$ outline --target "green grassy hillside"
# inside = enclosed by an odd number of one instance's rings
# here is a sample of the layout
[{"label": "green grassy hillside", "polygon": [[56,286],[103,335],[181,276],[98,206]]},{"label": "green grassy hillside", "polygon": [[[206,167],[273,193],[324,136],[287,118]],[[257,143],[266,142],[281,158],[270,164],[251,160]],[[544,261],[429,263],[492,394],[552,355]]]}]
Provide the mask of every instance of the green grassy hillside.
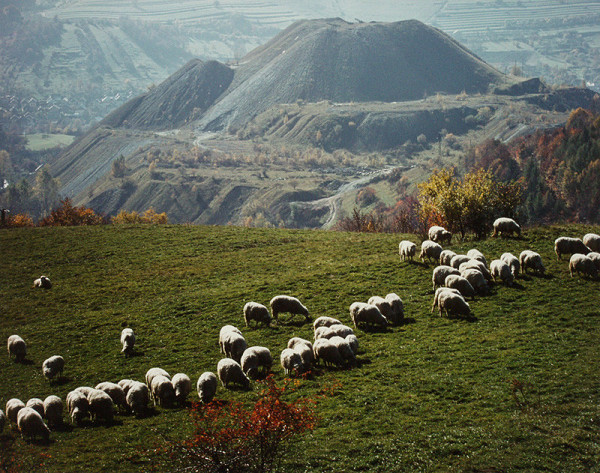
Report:
[{"label": "green grassy hillside", "polygon": [[[0,317],[0,340],[18,332],[28,343],[28,364],[18,364],[0,357],[0,407],[10,398],[45,397],[53,392],[63,398],[75,387],[128,378],[142,380],[147,369],[159,365],[171,373],[186,372],[194,381],[206,370],[215,371],[219,359],[218,330],[227,323],[239,326],[250,345],[267,345],[276,359],[292,335],[312,339],[311,325],[285,317],[273,328],[244,328],[242,316],[243,303],[252,300],[267,304],[272,296],[282,293],[298,296],[315,316],[329,315],[350,324],[348,306],[353,302],[394,291],[403,298],[409,323],[380,332],[356,331],[360,342],[359,366],[349,370],[319,369],[314,379],[302,382],[298,395],[314,396],[325,386],[340,382],[333,396],[318,402],[319,426],[290,447],[284,466],[284,471],[593,471],[600,457],[600,386],[598,382],[599,282],[569,277],[567,261],[556,262],[552,242],[558,235],[581,236],[593,228],[574,226],[527,230],[522,239],[501,239],[450,245],[457,252],[477,246],[490,261],[504,252],[531,248],[541,253],[549,275],[523,277],[516,287],[495,286],[493,294],[471,303],[476,322],[442,318],[430,313],[432,266],[399,262],[398,241],[415,236],[188,226],[39,228],[0,231],[2,298]],[[48,471],[139,471],[148,467],[147,450],[163,437],[181,438],[191,430],[186,409],[157,409],[155,415],[142,419],[119,415],[111,427],[91,425],[52,433],[50,445],[25,447],[19,438],[15,444],[29,456],[32,451],[47,454],[44,463]],[[41,362],[55,353],[66,359],[65,382],[50,385],[41,375]],[[120,353],[119,333],[126,325],[136,330],[138,356],[126,359]],[[252,401],[254,393],[218,389],[217,398]],[[44,273],[55,283],[49,291],[31,289],[31,282]],[[525,383],[524,397],[513,398],[512,380]],[[277,382],[284,378],[278,363],[273,369]],[[19,436],[7,426],[2,435]]]}]

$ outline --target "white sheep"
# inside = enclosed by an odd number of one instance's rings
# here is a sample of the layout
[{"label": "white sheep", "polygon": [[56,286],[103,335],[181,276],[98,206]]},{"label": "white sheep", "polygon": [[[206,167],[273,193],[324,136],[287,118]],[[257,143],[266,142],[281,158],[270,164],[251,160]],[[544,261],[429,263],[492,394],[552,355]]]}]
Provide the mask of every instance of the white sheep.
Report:
[{"label": "white sheep", "polygon": [[172,383],[175,395],[175,399],[179,404],[183,405],[192,389],[191,379],[184,373],[176,373],[172,379]]},{"label": "white sheep", "polygon": [[27,401],[26,406],[27,407],[34,409],[36,411],[43,417],[44,413],[44,404],[42,399],[36,398],[32,398]]},{"label": "white sheep", "polygon": [[314,340],[316,340],[322,338],[326,338],[326,336],[329,332],[329,327],[318,327],[314,332]]},{"label": "white sheep", "polygon": [[89,404],[86,395],[79,391],[76,390],[69,392],[66,398],[67,408],[68,411],[73,423],[80,424],[84,418],[89,418]]},{"label": "white sheep", "polygon": [[520,266],[519,259],[510,253],[503,253],[499,259],[508,265],[513,275],[513,279],[517,277],[520,271]]},{"label": "white sheep", "polygon": [[220,329],[219,336],[219,344],[221,353],[225,354],[225,350],[224,341],[230,332],[233,332],[243,336],[241,331],[237,328],[235,326],[229,325],[225,325]]},{"label": "white sheep", "polygon": [[472,259],[468,257],[468,256],[460,254],[458,254],[451,258],[450,265],[454,268],[459,269],[460,265],[470,261]]},{"label": "white sheep", "polygon": [[484,295],[489,292],[489,287],[487,282],[483,274],[477,269],[473,268],[469,268],[462,271],[460,275],[466,279],[471,285],[478,294]]},{"label": "white sheep", "polygon": [[442,316],[442,312],[445,311],[447,316],[454,315],[462,315],[469,318],[471,314],[469,305],[462,296],[447,291],[441,293],[438,300],[439,312],[440,316]]},{"label": "white sheep", "polygon": [[129,390],[137,381],[130,379],[121,379],[117,384],[122,388],[125,393],[126,394],[127,394]]},{"label": "white sheep", "polygon": [[448,231],[443,227],[439,226],[431,226],[428,231],[428,236],[429,240],[436,242],[445,242],[448,244],[450,244],[452,236],[452,233]]},{"label": "white sheep", "polygon": [[293,373],[298,374],[302,372],[304,367],[303,366],[302,359],[300,355],[295,349],[285,348],[281,353],[280,358],[280,362],[286,376],[289,376]]},{"label": "white sheep", "polygon": [[224,337],[223,341],[223,345],[224,351],[227,357],[232,358],[239,362],[243,353],[247,348],[247,342],[243,336],[235,332],[227,332]]},{"label": "white sheep", "polygon": [[410,258],[411,262],[416,254],[416,244],[410,241],[404,240],[399,243],[399,254],[402,261]]},{"label": "white sheep", "polygon": [[440,265],[449,266],[451,266],[451,261],[453,257],[457,255],[454,251],[445,249],[440,253],[439,262]]},{"label": "white sheep", "polygon": [[487,281],[492,281],[492,275],[488,269],[485,264],[478,260],[474,259],[470,259],[470,260],[459,265],[459,271],[462,271],[469,269],[475,269],[479,270]]},{"label": "white sheep", "polygon": [[120,341],[122,345],[122,353],[127,357],[132,355],[133,353],[134,346],[136,339],[134,332],[131,328],[124,328],[121,333]]},{"label": "white sheep", "polygon": [[211,402],[215,395],[217,390],[218,383],[217,378],[215,374],[211,372],[204,372],[199,378],[197,382],[197,390],[200,401],[205,404]]},{"label": "white sheep", "polygon": [[385,328],[388,324],[387,320],[375,305],[359,302],[353,302],[349,308],[350,316],[356,328],[361,324],[368,325],[377,325]]},{"label": "white sheep", "polygon": [[287,348],[293,349],[299,353],[301,357],[303,364],[306,369],[310,369],[314,362],[314,358],[313,345],[310,341],[297,337],[293,337],[288,341]]},{"label": "white sheep", "polygon": [[127,410],[128,408],[126,401],[126,394],[124,390],[120,385],[110,382],[101,382],[94,388],[97,390],[101,390],[110,396],[113,402],[117,406],[122,409]]},{"label": "white sheep", "polygon": [[454,294],[461,295],[460,291],[457,289],[445,287],[440,287],[435,291],[431,311],[433,313],[435,308],[439,306],[439,299],[442,293],[445,292],[449,292]]},{"label": "white sheep", "polygon": [[227,388],[230,383],[241,385],[244,389],[250,389],[250,380],[244,373],[239,363],[231,358],[224,358],[219,361],[217,365],[217,374],[223,387]]},{"label": "white sheep", "polygon": [[2,410],[0,408],[0,432],[1,434],[3,430],[6,423],[6,416]]},{"label": "white sheep", "polygon": [[151,386],[152,378],[159,376],[163,376],[170,380],[171,380],[171,377],[168,372],[167,373],[164,369],[157,367],[153,367],[155,368],[150,368],[146,373],[145,378],[146,384],[149,388]]},{"label": "white sheep", "polygon": [[5,411],[6,411],[6,415],[10,422],[16,425],[17,421],[18,411],[27,406],[19,399],[15,398],[12,398],[7,401]]},{"label": "white sheep", "polygon": [[587,233],[583,238],[583,242],[591,251],[595,252],[600,253],[600,235],[592,233]]},{"label": "white sheep", "polygon": [[349,335],[345,338],[355,355],[359,354],[358,353],[359,347],[359,342],[357,336],[353,334]]},{"label": "white sheep", "polygon": [[63,371],[65,362],[62,356],[55,355],[43,361],[42,369],[44,376],[49,380],[53,379],[58,373],[62,376]]},{"label": "white sheep", "polygon": [[94,388],[85,386],[83,386],[75,388],[75,391],[77,391],[81,393],[85,396],[87,397],[88,396],[90,392],[94,390]]},{"label": "white sheep", "polygon": [[243,310],[244,318],[246,326],[249,326],[249,322],[253,320],[257,324],[262,323],[267,326],[269,326],[271,322],[272,318],[266,306],[263,305],[256,302],[249,302],[244,305]]},{"label": "white sheep", "polygon": [[309,311],[297,298],[285,295],[279,295],[272,298],[270,302],[271,310],[273,318],[277,320],[280,313],[289,313],[293,315],[297,314],[304,316],[306,321],[310,319]]},{"label": "white sheep", "polygon": [[150,398],[150,392],[147,385],[137,381],[135,381],[127,386],[126,398],[126,402],[129,409],[134,415],[139,416],[145,414]]},{"label": "white sheep", "polygon": [[485,266],[487,266],[487,262],[485,256],[477,249],[469,249],[466,254],[469,258],[474,259],[481,262]]},{"label": "white sheep", "polygon": [[50,431],[44,422],[42,416],[35,410],[29,407],[25,407],[18,411],[17,420],[17,425],[23,437],[28,436],[33,441],[36,437],[40,436],[45,442],[49,442]]},{"label": "white sheep", "polygon": [[467,279],[459,275],[450,275],[445,278],[444,286],[447,288],[457,289],[464,298],[470,297],[475,300],[476,291],[471,284]]},{"label": "white sheep", "polygon": [[537,253],[530,250],[525,250],[520,253],[519,260],[521,268],[521,273],[526,273],[529,268],[538,273],[544,274],[545,268],[542,262],[541,256]]},{"label": "white sheep", "polygon": [[272,356],[268,348],[260,346],[254,346],[246,349],[241,357],[240,364],[244,372],[249,378],[254,379],[258,378],[262,369],[264,375],[271,369],[273,361]]},{"label": "white sheep", "polygon": [[321,338],[330,338],[334,336],[339,336],[344,338],[349,335],[354,334],[354,330],[350,327],[343,324],[336,324],[329,327],[327,333]]},{"label": "white sheep", "polygon": [[[390,302],[384,298],[379,296],[373,296],[368,299],[367,303],[376,306],[383,315],[389,320],[393,315],[393,311]],[[327,338],[332,338],[330,337],[324,337]]]},{"label": "white sheep", "polygon": [[171,380],[165,376],[160,375],[153,377],[150,386],[149,386],[151,394],[155,407],[158,403],[161,407],[170,406],[175,402],[175,392]]},{"label": "white sheep", "polygon": [[313,345],[315,364],[322,360],[325,366],[330,365],[343,366],[344,361],[337,347],[330,340],[326,339],[320,339],[315,341]]},{"label": "white sheep", "polygon": [[392,309],[390,316],[388,319],[389,322],[395,325],[401,323],[404,318],[404,307],[402,299],[395,293],[388,293],[385,297],[386,300],[390,305]]},{"label": "white sheep", "polygon": [[589,252],[587,256],[593,261],[596,266],[597,270],[600,271],[600,253],[596,252]]},{"label": "white sheep", "polygon": [[8,337],[7,344],[7,348],[9,357],[15,356],[15,362],[21,362],[25,359],[27,351],[27,346],[25,341],[18,335],[12,335]]},{"label": "white sheep", "polygon": [[111,397],[106,392],[97,389],[93,389],[88,393],[87,398],[89,405],[89,410],[92,420],[98,421],[102,419],[104,421],[108,424],[112,424],[114,417],[114,405]]},{"label": "white sheep", "polygon": [[425,258],[427,258],[431,261],[438,262],[440,257],[440,255],[443,249],[439,244],[431,240],[424,240],[421,245],[421,251],[419,256],[421,260],[425,263]]},{"label": "white sheep", "polygon": [[319,316],[313,323],[313,329],[315,330],[320,327],[328,327],[335,324],[341,324],[341,323],[338,319],[331,317],[323,316]]},{"label": "white sheep", "polygon": [[51,281],[45,276],[43,275],[39,278],[34,280],[33,285],[34,288],[40,288],[49,289],[53,286],[52,285]]},{"label": "white sheep", "polygon": [[499,259],[495,259],[490,264],[490,271],[495,282],[499,279],[503,281],[503,283],[511,287],[514,281],[514,276],[509,265]]},{"label": "white sheep", "polygon": [[557,260],[562,260],[562,254],[569,255],[577,253],[587,255],[591,250],[584,244],[582,240],[578,238],[564,237],[560,237],[555,240],[555,244],[554,248],[557,256]]},{"label": "white sheep", "polygon": [[433,270],[432,279],[433,290],[434,292],[438,286],[444,286],[446,277],[450,275],[460,275],[460,271],[457,269],[450,266],[438,266]]},{"label": "white sheep", "polygon": [[576,253],[571,256],[569,263],[569,271],[572,278],[575,271],[579,276],[583,275],[595,279],[598,277],[598,271],[596,266],[593,260],[587,256],[579,253]]},{"label": "white sheep", "polygon": [[338,336],[335,336],[329,339],[329,341],[338,348],[340,355],[345,362],[349,363],[353,363],[356,361],[356,357],[355,353],[350,344],[346,339]]},{"label": "white sheep", "polygon": [[497,219],[493,222],[493,226],[494,230],[492,236],[495,237],[499,235],[504,236],[510,234],[511,236],[516,233],[519,237],[521,234],[521,228],[516,221],[510,218],[502,217]]},{"label": "white sheep", "polygon": [[50,395],[44,399],[43,403],[44,409],[44,417],[47,419],[49,427],[53,427],[62,425],[63,421],[63,403],[59,396],[54,395]]}]

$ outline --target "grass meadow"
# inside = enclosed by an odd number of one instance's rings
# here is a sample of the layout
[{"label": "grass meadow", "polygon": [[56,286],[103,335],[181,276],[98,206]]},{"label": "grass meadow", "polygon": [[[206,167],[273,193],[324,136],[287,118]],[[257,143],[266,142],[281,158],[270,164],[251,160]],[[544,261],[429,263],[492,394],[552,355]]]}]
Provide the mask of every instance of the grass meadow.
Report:
[{"label": "grass meadow", "polygon": [[[317,402],[318,428],[287,445],[281,470],[288,472],[429,472],[598,471],[600,460],[600,333],[599,282],[569,276],[567,260],[556,261],[552,241],[560,235],[580,237],[597,227],[559,226],[526,230],[522,238],[453,243],[448,248],[460,253],[477,246],[490,261],[508,250],[517,255],[526,247],[541,253],[548,275],[522,277],[514,287],[494,286],[492,294],[470,303],[476,320],[447,319],[431,313],[433,264],[400,262],[397,243],[404,238],[419,242],[415,235],[400,235],[176,225],[172,226],[116,226],[15,229],[0,231],[2,298],[0,313],[0,335],[3,340],[17,332],[28,344],[27,363],[19,364],[0,356],[0,407],[13,396],[22,400],[56,394],[64,400],[70,389],[126,378],[141,380],[149,367],[160,366],[170,373],[185,372],[195,382],[202,371],[215,371],[219,358],[218,331],[225,323],[240,327],[249,345],[269,346],[275,360],[273,371],[278,383],[284,379],[278,356],[292,335],[312,339],[312,325],[284,314],[279,324],[268,328],[244,328],[242,305],[251,300],[266,304],[277,293],[300,297],[314,316],[334,316],[350,326],[349,304],[394,291],[404,300],[407,323],[381,331],[355,330],[360,341],[359,366],[349,369],[317,369],[314,378],[302,381],[294,395],[315,397],[325,389],[333,393]],[[40,471],[60,472],[99,471],[142,471],[150,468],[152,448],[166,439],[181,439],[192,430],[186,408],[158,409],[146,418],[118,415],[113,426],[91,424],[52,432],[50,445],[27,444],[9,424],[0,435],[14,437],[18,453],[28,465],[42,455]],[[65,357],[64,379],[50,384],[41,374],[42,361],[55,353]],[[137,332],[136,356],[126,359],[120,354],[119,332],[128,325]],[[252,402],[257,393],[219,388],[216,398]],[[51,290],[32,289],[32,281],[44,273],[55,283]]]}]

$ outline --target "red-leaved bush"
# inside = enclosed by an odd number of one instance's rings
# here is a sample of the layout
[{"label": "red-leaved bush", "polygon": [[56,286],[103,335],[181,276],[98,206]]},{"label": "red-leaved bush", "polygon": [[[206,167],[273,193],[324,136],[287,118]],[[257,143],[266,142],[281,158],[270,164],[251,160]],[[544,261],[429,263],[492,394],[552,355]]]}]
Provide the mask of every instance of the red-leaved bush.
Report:
[{"label": "red-leaved bush", "polygon": [[59,207],[55,209],[46,217],[37,224],[40,226],[68,226],[91,225],[97,225],[106,223],[105,219],[101,216],[95,213],[92,209],[81,206],[80,207],[74,206],[69,198],[65,198],[61,202]]}]

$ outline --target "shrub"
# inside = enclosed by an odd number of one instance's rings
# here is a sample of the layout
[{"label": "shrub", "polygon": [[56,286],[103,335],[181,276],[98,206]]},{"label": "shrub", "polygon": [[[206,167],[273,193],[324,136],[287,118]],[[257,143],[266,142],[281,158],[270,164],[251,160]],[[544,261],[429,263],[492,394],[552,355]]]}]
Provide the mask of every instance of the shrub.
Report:
[{"label": "shrub", "polygon": [[168,224],[168,218],[165,212],[158,214],[152,207],[141,214],[135,211],[130,212],[123,210],[111,218],[111,224]]},{"label": "shrub", "polygon": [[13,216],[9,216],[7,226],[12,228],[29,227],[33,227],[34,225],[33,219],[27,214],[17,214]]},{"label": "shrub", "polygon": [[72,205],[72,202],[68,197],[60,202],[60,206],[52,211],[50,215],[41,220],[38,224],[40,226],[69,226],[92,225],[97,225],[106,223],[105,219],[101,216],[97,214],[91,209],[83,206],[77,207]]}]

